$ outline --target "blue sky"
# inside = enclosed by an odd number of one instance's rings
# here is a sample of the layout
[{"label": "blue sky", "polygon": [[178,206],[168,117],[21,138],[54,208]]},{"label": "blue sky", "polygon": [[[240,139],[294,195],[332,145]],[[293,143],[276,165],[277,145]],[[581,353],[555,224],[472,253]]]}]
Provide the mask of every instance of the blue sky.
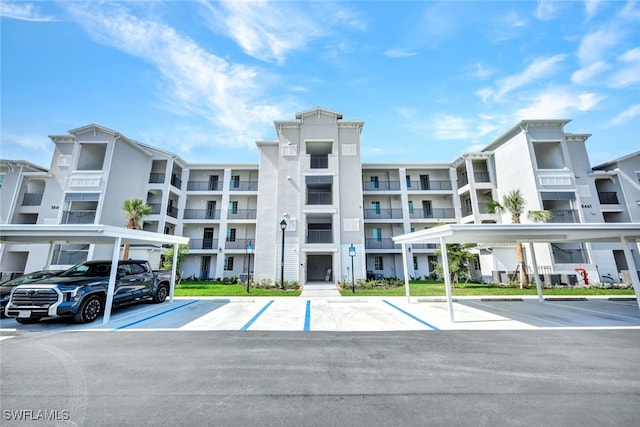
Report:
[{"label": "blue sky", "polygon": [[27,160],[48,168],[54,144],[46,136],[66,134],[69,130],[93,123],[121,132],[127,137],[174,152],[189,162],[258,162],[255,140],[275,140],[274,120],[293,120],[295,113],[319,106],[343,113],[345,119],[365,121],[362,139],[362,162],[450,162],[465,152],[480,149],[523,119],[572,119],[566,131],[592,134],[587,146],[594,165],[640,150],[640,3],[636,1],[447,1],[194,1],[1,1],[1,158]]}]

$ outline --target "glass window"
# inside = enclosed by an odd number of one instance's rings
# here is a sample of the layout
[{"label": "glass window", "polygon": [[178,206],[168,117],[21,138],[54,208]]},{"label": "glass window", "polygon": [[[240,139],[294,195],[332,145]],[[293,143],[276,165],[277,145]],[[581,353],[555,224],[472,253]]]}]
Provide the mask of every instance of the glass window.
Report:
[{"label": "glass window", "polygon": [[378,201],[372,201],[371,204],[371,210],[373,214],[380,214],[380,202]]},{"label": "glass window", "polygon": [[240,176],[238,175],[236,175],[231,177],[231,187],[234,188],[239,188],[240,180]]},{"label": "glass window", "polygon": [[383,270],[383,257],[379,255],[374,257],[374,270],[380,271]]},{"label": "glass window", "polygon": [[234,261],[234,257],[232,256],[227,256],[226,258],[225,256],[224,269],[226,271],[232,271],[233,269]]},{"label": "glass window", "polygon": [[373,239],[377,241],[381,241],[382,239],[382,229],[380,228],[373,228],[372,231],[372,235]]},{"label": "glass window", "polygon": [[410,214],[413,214],[414,212],[414,208],[413,201],[408,201],[408,209]]},{"label": "glass window", "polygon": [[234,228],[228,228],[227,230],[226,241],[231,242],[235,242],[236,240],[236,229]]},{"label": "glass window", "polygon": [[410,175],[406,175],[406,184],[407,188],[410,188],[411,186],[411,179]]},{"label": "glass window", "polygon": [[378,189],[379,187],[379,180],[377,176],[374,176],[370,177],[370,188],[374,189]]},{"label": "glass window", "polygon": [[236,201],[230,201],[229,204],[228,213],[233,214],[237,214],[238,206],[238,202]]}]

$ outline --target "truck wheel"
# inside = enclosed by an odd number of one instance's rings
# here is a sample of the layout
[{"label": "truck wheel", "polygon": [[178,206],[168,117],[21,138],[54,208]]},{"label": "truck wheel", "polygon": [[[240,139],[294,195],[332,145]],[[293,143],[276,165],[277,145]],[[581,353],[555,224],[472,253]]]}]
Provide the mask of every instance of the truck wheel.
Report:
[{"label": "truck wheel", "polygon": [[153,302],[156,303],[163,303],[166,299],[168,295],[169,291],[167,285],[164,284],[159,286],[153,298]]},{"label": "truck wheel", "polygon": [[21,324],[33,324],[38,322],[40,320],[37,318],[15,318],[16,321]]},{"label": "truck wheel", "polygon": [[102,311],[103,307],[102,299],[98,295],[94,295],[87,298],[82,304],[79,310],[74,317],[74,320],[78,323],[88,323],[92,322],[98,318]]}]

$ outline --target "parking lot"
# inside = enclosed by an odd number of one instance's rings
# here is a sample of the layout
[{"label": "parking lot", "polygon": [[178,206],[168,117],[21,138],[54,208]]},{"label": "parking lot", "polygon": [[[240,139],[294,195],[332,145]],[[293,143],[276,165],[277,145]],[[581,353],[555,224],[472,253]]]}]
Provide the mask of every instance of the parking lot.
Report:
[{"label": "parking lot", "polygon": [[5,335],[14,331],[99,330],[176,330],[209,331],[385,331],[442,330],[507,330],[551,328],[640,328],[640,311],[634,298],[611,298],[601,297],[548,299],[541,303],[535,298],[500,299],[496,298],[458,298],[454,300],[455,322],[450,321],[447,302],[442,298],[414,298],[409,302],[403,297],[291,298],[236,297],[232,298],[175,298],[173,302],[159,305],[140,303],[114,309],[110,322],[104,325],[101,318],[92,324],[77,325],[66,319],[48,319],[32,325],[20,325],[13,319],[2,319],[0,325]]}]

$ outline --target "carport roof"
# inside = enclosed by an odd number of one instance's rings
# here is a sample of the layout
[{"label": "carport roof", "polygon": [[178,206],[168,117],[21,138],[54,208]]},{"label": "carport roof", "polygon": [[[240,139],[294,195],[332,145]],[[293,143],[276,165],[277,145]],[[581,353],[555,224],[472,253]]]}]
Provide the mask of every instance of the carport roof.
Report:
[{"label": "carport roof", "polygon": [[394,243],[403,244],[438,242],[442,238],[445,243],[487,243],[530,242],[534,243],[563,242],[620,242],[623,237],[629,240],[640,240],[640,223],[538,223],[536,224],[452,224],[435,227],[393,237]]},{"label": "carport roof", "polygon": [[59,225],[37,224],[0,224],[0,243],[50,243],[54,242],[63,243],[113,243],[117,238],[121,238],[122,243],[149,244],[188,244],[190,238],[181,236],[169,235],[106,225],[84,224],[75,225],[63,224]]}]

